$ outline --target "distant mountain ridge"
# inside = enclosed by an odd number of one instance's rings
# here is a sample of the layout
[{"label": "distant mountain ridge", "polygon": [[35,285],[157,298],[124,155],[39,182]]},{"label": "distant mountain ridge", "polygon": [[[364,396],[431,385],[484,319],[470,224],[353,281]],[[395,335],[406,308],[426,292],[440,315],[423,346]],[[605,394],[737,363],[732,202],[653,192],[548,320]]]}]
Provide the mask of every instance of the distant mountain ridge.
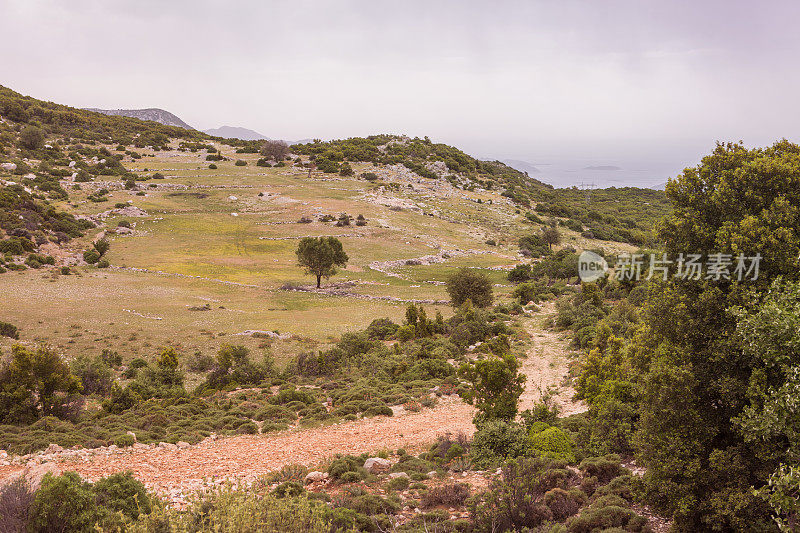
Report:
[{"label": "distant mountain ridge", "polygon": [[144,120],[153,121],[165,125],[179,127],[192,130],[195,129],[174,114],[159,108],[135,109],[124,109],[108,110],[96,108],[85,108],[85,110],[115,116],[122,116]]},{"label": "distant mountain ridge", "polygon": [[202,131],[213,136],[225,138],[236,138],[244,140],[270,140],[267,136],[253,130],[242,127],[229,126],[225,125],[218,128],[207,129]]}]

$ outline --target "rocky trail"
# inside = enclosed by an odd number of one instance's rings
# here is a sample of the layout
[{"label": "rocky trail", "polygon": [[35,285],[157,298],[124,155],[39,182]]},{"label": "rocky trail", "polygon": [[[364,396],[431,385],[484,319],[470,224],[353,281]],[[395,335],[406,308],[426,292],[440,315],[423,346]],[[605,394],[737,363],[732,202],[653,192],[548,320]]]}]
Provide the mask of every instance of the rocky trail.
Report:
[{"label": "rocky trail", "polygon": [[[25,464],[0,466],[0,479],[10,477],[28,468],[46,469],[58,471],[74,470],[86,478],[95,480],[115,472],[130,471],[150,488],[168,496],[178,504],[184,496],[210,482],[222,483],[226,480],[249,481],[289,464],[314,465],[338,453],[359,454],[403,447],[414,451],[433,442],[438,435],[463,433],[470,436],[474,431],[472,420],[475,408],[465,404],[456,396],[441,398],[435,407],[417,412],[400,412],[392,417],[377,417],[308,429],[297,428],[265,435],[248,435],[220,438],[209,438],[195,445],[179,447],[171,444],[149,445],[138,444],[128,449],[107,448],[81,455],[51,454],[37,457]],[[531,407],[549,387],[563,415],[583,411],[582,406],[571,401],[573,391],[563,385],[569,355],[567,340],[557,333],[544,329],[542,324],[547,315],[554,311],[550,305],[532,317],[522,319],[534,342],[520,369],[527,377],[526,389],[521,399],[521,410]]]}]

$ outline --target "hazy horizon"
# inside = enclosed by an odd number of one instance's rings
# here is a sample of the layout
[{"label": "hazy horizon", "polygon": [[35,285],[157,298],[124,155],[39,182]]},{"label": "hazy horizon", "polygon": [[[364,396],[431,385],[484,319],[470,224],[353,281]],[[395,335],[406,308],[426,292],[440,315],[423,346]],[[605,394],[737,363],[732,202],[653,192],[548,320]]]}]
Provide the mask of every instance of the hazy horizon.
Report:
[{"label": "hazy horizon", "polygon": [[[290,2],[136,2],[0,0],[4,16],[0,23],[0,43],[13,53],[5,56],[2,84],[27,95],[79,107],[166,109],[200,130],[226,125],[250,128],[272,138],[337,138],[396,132],[454,145],[477,157],[528,162],[541,171],[532,177],[561,186],[576,184],[659,186],[710,151],[716,141],[742,140],[749,145],[766,145],[784,137],[798,142],[799,108],[792,104],[800,86],[800,74],[790,67],[800,51],[800,40],[793,28],[800,6],[789,2],[673,2],[501,2],[488,5],[478,2]],[[586,167],[619,167],[613,171]]]}]

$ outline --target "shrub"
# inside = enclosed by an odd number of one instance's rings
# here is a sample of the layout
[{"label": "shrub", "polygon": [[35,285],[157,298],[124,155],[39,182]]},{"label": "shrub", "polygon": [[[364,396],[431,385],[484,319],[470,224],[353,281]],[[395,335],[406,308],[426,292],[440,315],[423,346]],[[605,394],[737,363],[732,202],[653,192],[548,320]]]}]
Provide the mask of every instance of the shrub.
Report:
[{"label": "shrub", "polygon": [[360,176],[361,178],[366,180],[367,181],[372,182],[377,181],[378,177],[375,173],[369,172],[365,172],[367,173],[362,173]]},{"label": "shrub", "polygon": [[454,307],[459,307],[467,301],[471,301],[474,306],[481,307],[487,307],[491,305],[493,299],[492,284],[484,274],[476,272],[466,268],[463,268],[448,277],[447,282],[447,291],[451,299],[451,302]]},{"label": "shrub", "polygon": [[208,166],[209,169],[216,170],[218,168],[216,164],[212,163]]},{"label": "shrub", "polygon": [[532,278],[531,266],[528,264],[519,264],[514,267],[508,274],[507,279],[512,282],[516,283],[523,282],[528,280]]},{"label": "shrub", "polygon": [[366,331],[367,336],[371,339],[385,340],[395,334],[399,326],[387,318],[381,318],[377,319],[374,319],[367,328]]},{"label": "shrub", "polygon": [[422,495],[421,500],[421,508],[427,508],[434,507],[438,505],[444,505],[452,507],[462,506],[470,494],[470,485],[466,483],[449,483],[432,488]]},{"label": "shrub", "polygon": [[23,476],[19,476],[15,480],[0,486],[0,519],[2,523],[0,530],[4,532],[11,532],[24,531],[29,520],[29,511],[35,496],[31,489],[28,480]]},{"label": "shrub", "polygon": [[476,498],[471,505],[471,513],[475,521],[476,529],[480,531],[519,531],[529,528],[534,528],[553,518],[553,512],[542,502],[542,496],[553,487],[551,482],[542,483],[541,477],[549,463],[541,459],[520,458],[521,459],[509,461],[502,469],[502,478],[492,482],[490,490]]},{"label": "shrub", "polygon": [[595,476],[601,484],[607,483],[612,479],[622,474],[628,472],[620,465],[620,456],[613,454],[600,457],[593,457],[585,459],[580,463],[579,467],[585,476]]},{"label": "shrub", "polygon": [[487,467],[495,465],[507,459],[517,457],[524,454],[527,448],[527,436],[524,428],[518,424],[500,420],[492,420],[482,424],[475,433],[470,450],[470,456],[474,464],[478,467]]},{"label": "shrub", "polygon": [[120,448],[129,447],[133,446],[135,444],[135,440],[133,436],[128,434],[124,434],[117,436],[114,440],[114,444]]},{"label": "shrub", "polygon": [[74,472],[67,472],[59,476],[54,476],[49,473],[45,475],[31,507],[29,528],[35,531],[50,532],[68,531],[73,532],[90,532],[94,530],[94,526],[102,517],[101,512],[98,507],[90,484],[81,480],[80,476]]},{"label": "shrub", "polygon": [[[138,518],[140,514],[149,514],[151,510],[151,504],[150,499],[144,486],[141,482],[134,478],[131,472],[113,474],[94,483],[92,488],[99,506],[103,509],[121,513],[132,519]],[[124,435],[132,440],[131,435]]]},{"label": "shrub", "polygon": [[561,460],[570,463],[575,462],[575,456],[572,441],[568,434],[556,427],[549,427],[538,432],[531,431],[529,439],[529,446],[531,451],[535,454],[547,458]]},{"label": "shrub", "polygon": [[86,250],[83,254],[84,261],[89,264],[93,264],[97,263],[100,259],[101,255],[95,250]]},{"label": "shrub", "polygon": [[122,358],[118,352],[106,348],[102,350],[100,356],[101,360],[105,362],[109,367],[114,368],[118,367],[122,365]]},{"label": "shrub", "polygon": [[409,478],[403,476],[394,478],[389,481],[386,486],[388,490],[401,491],[406,490],[409,486],[410,482]]},{"label": "shrub", "polygon": [[104,256],[110,247],[110,242],[105,237],[94,242],[93,245],[94,249],[98,252],[101,257]]},{"label": "shrub", "polygon": [[254,416],[255,420],[262,421],[280,422],[281,421],[294,421],[298,416],[292,411],[284,407],[277,405],[268,405],[257,412]]},{"label": "shrub", "polygon": [[575,488],[568,491],[561,488],[554,488],[545,493],[543,499],[543,503],[549,508],[552,513],[554,520],[561,521],[577,513],[580,508],[587,501],[587,497],[585,493],[579,489]]},{"label": "shrub", "polygon": [[333,460],[328,467],[327,471],[330,477],[335,480],[341,480],[344,482],[349,482],[342,479],[342,478],[346,473],[351,472],[355,473],[360,480],[366,477],[366,470],[362,467],[364,460],[358,457],[352,456],[340,456]]},{"label": "shrub", "polygon": [[352,176],[354,172],[353,171],[352,167],[347,162],[343,162],[340,167],[340,172],[339,170],[340,175],[345,177]]},{"label": "shrub", "polygon": [[393,416],[393,411],[389,406],[385,405],[378,406],[373,406],[364,411],[363,415],[364,417],[381,416]]},{"label": "shrub", "polygon": [[632,475],[622,475],[613,479],[607,484],[596,490],[595,495],[598,498],[610,495],[622,498],[628,502],[633,502],[636,498],[636,486],[641,480]]},{"label": "shrub", "polygon": [[12,324],[5,322],[0,322],[0,336],[8,337],[14,339],[19,339],[19,331],[17,327]]},{"label": "shrub", "polygon": [[615,527],[617,531],[636,532],[648,531],[647,520],[643,517],[639,516],[632,510],[617,506],[607,506],[598,508],[593,505],[586,509],[579,515],[570,519],[567,523],[567,529],[569,533],[591,533],[598,531],[610,530]]},{"label": "shrub", "polygon": [[243,160],[236,160],[235,165],[236,166],[246,166],[247,164],[247,162]]},{"label": "shrub", "polygon": [[80,355],[71,362],[71,369],[73,373],[82,382],[84,394],[94,394],[107,395],[110,391],[113,380],[111,370],[102,357],[91,357],[84,355]]},{"label": "shrub", "polygon": [[296,481],[286,481],[279,484],[272,492],[277,498],[292,497],[299,496],[305,493],[305,489],[301,483]]}]

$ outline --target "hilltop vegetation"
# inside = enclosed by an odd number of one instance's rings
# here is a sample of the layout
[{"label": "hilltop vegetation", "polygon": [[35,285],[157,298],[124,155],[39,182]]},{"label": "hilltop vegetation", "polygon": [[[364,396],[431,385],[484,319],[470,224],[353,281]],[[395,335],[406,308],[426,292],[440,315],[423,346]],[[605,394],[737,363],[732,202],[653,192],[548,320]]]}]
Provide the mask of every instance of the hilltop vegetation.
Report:
[{"label": "hilltop vegetation", "polygon": [[92,141],[126,145],[147,146],[162,146],[169,138],[204,139],[209,137],[201,132],[122,116],[112,116],[45,101],[22,95],[8,88],[0,86],[0,115],[19,124],[29,124],[42,128],[46,134],[66,137],[81,141]]}]

